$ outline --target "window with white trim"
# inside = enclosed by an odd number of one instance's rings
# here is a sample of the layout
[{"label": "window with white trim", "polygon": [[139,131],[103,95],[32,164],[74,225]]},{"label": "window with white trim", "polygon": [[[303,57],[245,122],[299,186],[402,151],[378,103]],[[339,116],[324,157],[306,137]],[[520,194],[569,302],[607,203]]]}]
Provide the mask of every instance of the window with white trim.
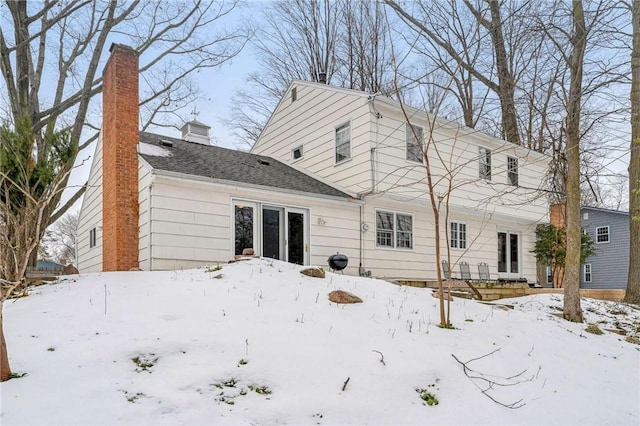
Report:
[{"label": "window with white trim", "polygon": [[96,246],[97,236],[97,228],[95,227],[89,230],[89,248],[92,248]]},{"label": "window with white trim", "polygon": [[422,127],[414,125],[407,123],[406,128],[406,159],[410,161],[422,163],[423,161],[422,149],[423,143],[423,136],[424,132]]},{"label": "window with white trim", "polygon": [[610,231],[609,226],[602,226],[600,227],[596,227],[596,243],[606,243],[610,242]]},{"label": "window with white trim", "polygon": [[466,223],[461,222],[451,221],[450,224],[450,248],[465,249],[467,248],[466,239],[467,236]]},{"label": "window with white trim", "polygon": [[592,281],[592,271],[591,264],[589,263],[583,265],[583,274],[584,282],[587,283],[591,283]]},{"label": "window with white trim", "polygon": [[340,163],[351,158],[351,144],[350,129],[350,125],[351,124],[347,123],[343,125],[336,128],[335,133],[335,141],[336,145],[335,152],[335,160],[336,164]]},{"label": "window with white trim", "polygon": [[376,247],[383,247],[396,248],[413,249],[413,227],[412,225],[413,219],[411,215],[384,211],[376,211]]},{"label": "window with white trim", "polygon": [[483,147],[479,147],[479,177],[487,180],[491,180],[491,150]]},{"label": "window with white trim", "polygon": [[303,146],[301,145],[292,150],[292,159],[295,160],[299,159],[303,157]]},{"label": "window with white trim", "polygon": [[508,171],[507,178],[508,184],[514,186],[518,186],[518,159],[515,157],[507,156],[507,163]]}]

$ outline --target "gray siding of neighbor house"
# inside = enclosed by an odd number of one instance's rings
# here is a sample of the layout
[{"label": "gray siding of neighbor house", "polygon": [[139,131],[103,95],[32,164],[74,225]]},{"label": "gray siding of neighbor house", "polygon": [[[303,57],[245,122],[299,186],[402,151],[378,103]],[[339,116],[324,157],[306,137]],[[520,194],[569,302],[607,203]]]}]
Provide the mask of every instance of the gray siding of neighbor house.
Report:
[{"label": "gray siding of neighbor house", "polygon": [[[597,252],[584,262],[591,265],[592,278],[590,283],[585,282],[585,267],[581,266],[581,288],[590,289],[626,289],[628,278],[629,252],[629,218],[628,213],[610,210],[591,208],[581,208],[581,225],[592,237]],[[609,242],[597,243],[596,228],[609,226]]]}]

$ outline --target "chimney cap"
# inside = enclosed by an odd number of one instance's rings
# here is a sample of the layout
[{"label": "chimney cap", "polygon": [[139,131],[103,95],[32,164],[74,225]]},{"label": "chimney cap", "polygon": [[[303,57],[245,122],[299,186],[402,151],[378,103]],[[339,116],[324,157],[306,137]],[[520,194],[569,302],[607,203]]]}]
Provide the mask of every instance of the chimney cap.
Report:
[{"label": "chimney cap", "polygon": [[138,52],[130,46],[124,44],[116,43],[112,43],[109,49],[109,52],[112,53],[116,50],[124,51],[135,54],[136,54],[137,56]]}]

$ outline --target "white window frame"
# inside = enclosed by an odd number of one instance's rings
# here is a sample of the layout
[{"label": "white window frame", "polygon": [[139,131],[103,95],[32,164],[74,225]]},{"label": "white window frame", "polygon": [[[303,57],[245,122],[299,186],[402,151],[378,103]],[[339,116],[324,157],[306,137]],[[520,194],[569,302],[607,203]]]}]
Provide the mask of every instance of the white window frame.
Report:
[{"label": "white window frame", "polygon": [[[376,241],[376,248],[384,248],[404,250],[413,250],[413,238],[414,234],[413,225],[414,222],[412,214],[376,209],[375,213],[376,233],[375,237]],[[391,215],[391,229],[381,228],[378,219],[378,213],[387,215]],[[408,218],[410,222],[411,231],[399,231],[399,217]],[[380,244],[379,233],[383,232],[390,235],[386,236],[385,240],[390,241],[391,244]],[[400,245],[400,239],[404,234],[408,234],[408,242],[409,246]],[[406,237],[403,241],[407,241]]]},{"label": "white window frame", "polygon": [[89,248],[91,249],[97,246],[97,227],[94,227],[90,229],[89,234]]},{"label": "white window frame", "polygon": [[514,186],[519,186],[519,173],[518,158],[511,156],[507,156],[507,181],[509,185]]},{"label": "white window frame", "polygon": [[486,180],[491,180],[492,172],[491,167],[492,169],[491,162],[491,150],[487,148],[483,147],[479,147],[479,177]]},{"label": "white window frame", "polygon": [[591,283],[592,281],[592,267],[591,263],[585,263],[583,266],[583,278],[585,283]]},{"label": "white window frame", "polygon": [[[409,161],[419,163],[423,163],[423,154],[422,150],[424,145],[424,128],[420,126],[407,123],[406,126],[406,160]],[[419,140],[417,140],[414,134],[414,130],[417,135]]]},{"label": "white window frame", "polygon": [[[350,122],[348,122],[336,127],[334,131],[335,145],[335,164],[341,164],[351,159],[351,139]],[[338,149],[344,146],[347,146],[348,153],[344,158],[338,159]],[[347,133],[347,141],[339,143],[339,138],[343,133]]]},{"label": "white window frame", "polygon": [[459,221],[450,221],[449,228],[449,236],[450,248],[466,250],[467,248],[467,223]]},{"label": "white window frame", "polygon": [[[595,228],[595,234],[596,244],[603,244],[608,243],[611,241],[610,228],[607,224],[606,226],[599,226]],[[606,233],[599,234],[601,229],[606,229]],[[606,240],[600,240],[601,235],[602,237],[606,236]]]},{"label": "white window frame", "polygon": [[[301,159],[305,157],[304,156],[303,145],[299,145],[291,150],[291,157],[292,161],[296,161]],[[296,158],[295,156],[295,152],[298,151],[300,152],[300,156]]]}]

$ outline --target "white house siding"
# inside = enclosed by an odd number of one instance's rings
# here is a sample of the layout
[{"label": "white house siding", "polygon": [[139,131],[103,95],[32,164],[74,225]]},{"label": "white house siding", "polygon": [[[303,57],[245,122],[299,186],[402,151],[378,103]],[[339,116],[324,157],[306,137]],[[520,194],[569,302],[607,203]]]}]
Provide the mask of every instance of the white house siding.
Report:
[{"label": "white house siding", "polygon": [[[79,217],[77,229],[77,266],[79,271],[83,273],[102,271],[102,141],[100,137],[97,143],[89,175],[87,187],[86,191],[84,195]],[[90,230],[96,227],[96,245],[92,248],[89,247],[89,238]]]},{"label": "white house siding", "polygon": [[[435,246],[435,224],[431,206],[423,202],[399,203],[388,198],[368,197],[365,209],[364,220],[369,229],[364,233],[364,267],[376,277],[424,280],[434,280],[437,276]],[[488,264],[493,278],[516,279],[526,279],[531,282],[536,282],[536,260],[530,252],[535,242],[535,223],[519,223],[506,218],[491,214],[484,214],[451,208],[448,220],[466,223],[467,239],[467,249],[451,248],[451,266],[454,274],[459,276],[459,262],[464,261],[469,264],[473,279],[478,277],[477,263],[484,262]],[[374,213],[379,210],[413,215],[413,249],[378,247],[376,243],[376,217]],[[519,270],[517,274],[504,273],[498,274],[497,255],[497,235],[498,231],[516,233],[519,237]],[[447,259],[445,232],[449,224],[445,219],[444,211],[440,214],[441,258]]]},{"label": "white house siding", "polygon": [[151,192],[153,177],[151,168],[143,161],[139,159],[139,165],[138,169],[139,177],[139,255],[138,257],[140,270],[150,270],[151,266],[150,247],[150,238],[151,218],[150,214],[151,200]]},{"label": "white house siding", "polygon": [[[343,89],[327,90],[327,85],[295,84],[291,87],[297,88],[297,101],[291,102],[291,90],[286,94],[274,112],[258,141],[252,149],[252,153],[270,156],[293,165],[300,170],[305,170],[321,178],[327,179],[354,194],[368,190],[370,185],[370,145],[356,142],[370,139],[370,115],[367,99],[358,92]],[[335,128],[350,122],[351,142],[351,158],[335,165]],[[303,146],[303,158],[293,161],[291,151],[298,146]]]},{"label": "white house siding", "polygon": [[[437,195],[446,195],[448,191],[447,169],[453,172],[453,189],[450,195],[449,204],[483,212],[488,209],[494,213],[540,222],[546,219],[547,203],[543,193],[538,191],[541,179],[547,172],[549,157],[488,136],[470,129],[461,128],[454,123],[437,120],[434,126],[423,113],[412,118],[410,123],[424,127],[425,138],[429,140],[429,127],[433,126],[432,136],[434,143],[428,149],[431,171]],[[383,141],[377,144],[375,162],[377,190],[408,200],[428,197],[425,165],[406,160],[406,122],[401,114],[388,105],[379,104],[378,108],[384,117],[378,120],[376,140]],[[481,146],[492,150],[492,178],[489,182],[479,178],[479,150]],[[507,184],[507,159],[509,155],[518,158],[519,186],[515,187]]]},{"label": "white house siding", "polygon": [[[234,257],[233,200],[309,209],[309,234],[310,264],[326,265],[327,257],[339,249],[351,259],[357,258],[359,245],[359,207],[357,203],[297,194],[271,191],[267,188],[262,188],[177,178],[173,176],[155,175],[150,193],[150,260],[149,269],[157,270],[186,268],[218,263],[225,263]],[[350,264],[347,273],[357,273],[357,264]]]}]

